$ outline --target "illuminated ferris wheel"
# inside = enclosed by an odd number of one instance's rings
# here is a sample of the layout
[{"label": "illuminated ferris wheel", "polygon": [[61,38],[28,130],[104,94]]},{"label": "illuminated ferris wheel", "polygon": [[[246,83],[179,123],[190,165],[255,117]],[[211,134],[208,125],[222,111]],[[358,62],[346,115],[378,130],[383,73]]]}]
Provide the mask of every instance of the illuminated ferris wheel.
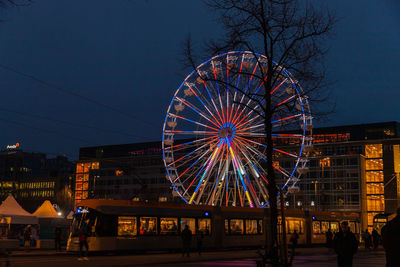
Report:
[{"label": "illuminated ferris wheel", "polygon": [[[263,140],[265,136],[263,113],[261,109],[263,102],[265,74],[267,70],[267,60],[265,56],[246,51],[236,51],[222,54],[205,61],[187,76],[175,93],[168,108],[163,127],[163,137],[162,141],[163,157],[168,177],[176,194],[189,204],[262,207],[268,204],[268,176],[265,166],[266,158]],[[273,127],[274,158],[285,157],[290,158],[293,163],[290,168],[285,168],[274,162],[275,173],[283,178],[282,189],[292,188],[307,169],[306,152],[311,145],[312,119],[307,99],[295,78],[281,66],[275,66],[279,77],[275,77],[277,81],[271,93],[274,112],[271,122]],[[295,150],[286,150],[278,144],[294,144]]]}]

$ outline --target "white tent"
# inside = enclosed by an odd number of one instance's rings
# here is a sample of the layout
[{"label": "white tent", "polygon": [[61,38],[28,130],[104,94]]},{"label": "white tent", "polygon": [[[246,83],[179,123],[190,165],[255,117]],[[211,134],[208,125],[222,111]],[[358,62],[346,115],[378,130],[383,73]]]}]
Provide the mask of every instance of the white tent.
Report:
[{"label": "white tent", "polygon": [[49,200],[45,200],[43,203],[33,214],[39,218],[64,218],[61,216],[59,216],[53,206]]},{"label": "white tent", "polygon": [[9,195],[3,202],[0,206],[0,216],[9,217],[11,218],[11,224],[36,224],[39,222],[38,221],[37,217],[24,210],[18,203],[12,195]]}]

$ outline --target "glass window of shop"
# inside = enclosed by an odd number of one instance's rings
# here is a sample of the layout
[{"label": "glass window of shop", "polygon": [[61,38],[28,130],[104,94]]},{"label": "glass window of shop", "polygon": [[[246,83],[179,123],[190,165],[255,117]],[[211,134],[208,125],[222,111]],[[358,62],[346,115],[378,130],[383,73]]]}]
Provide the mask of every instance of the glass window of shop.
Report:
[{"label": "glass window of shop", "polygon": [[313,234],[321,234],[321,226],[320,221],[313,221],[312,224],[313,230]]}]

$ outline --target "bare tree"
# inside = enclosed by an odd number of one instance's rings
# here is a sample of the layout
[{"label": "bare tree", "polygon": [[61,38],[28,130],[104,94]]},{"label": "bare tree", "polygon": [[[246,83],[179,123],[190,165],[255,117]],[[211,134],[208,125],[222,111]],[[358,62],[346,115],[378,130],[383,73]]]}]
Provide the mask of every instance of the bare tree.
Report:
[{"label": "bare tree", "polygon": [[[281,81],[283,67],[293,75],[302,86],[310,102],[318,102],[326,100],[329,92],[326,88],[327,84],[325,77],[326,69],[324,65],[324,56],[327,52],[327,40],[332,32],[336,19],[329,11],[317,8],[307,1],[287,0],[205,0],[208,7],[215,12],[225,32],[222,38],[208,42],[204,51],[207,57],[229,51],[240,50],[250,51],[256,59],[261,73],[258,78],[263,81],[264,92],[258,102],[259,114],[263,116],[265,132],[264,144],[266,145],[266,169],[269,182],[267,186],[270,210],[270,226],[268,238],[268,256],[278,265],[278,236],[277,231],[278,219],[277,198],[279,191],[273,164],[273,130],[271,120],[280,110],[274,108],[271,102],[271,93]],[[196,68],[197,63],[189,37],[185,43],[184,58],[191,67]],[[260,62],[257,52],[266,56],[266,62]],[[254,99],[256,94],[242,91],[250,99]],[[231,70],[239,74],[247,74],[241,69]],[[294,99],[284,104],[291,109]],[[315,108],[313,114],[317,116],[324,115],[323,111],[315,112]],[[234,83],[228,85],[234,88]],[[244,90],[239,87],[235,90]]]}]

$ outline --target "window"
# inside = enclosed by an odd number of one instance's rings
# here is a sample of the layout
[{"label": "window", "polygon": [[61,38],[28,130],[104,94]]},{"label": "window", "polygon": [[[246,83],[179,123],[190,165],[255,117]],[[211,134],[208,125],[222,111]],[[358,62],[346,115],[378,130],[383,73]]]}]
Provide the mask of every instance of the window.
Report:
[{"label": "window", "polygon": [[351,231],[351,232],[356,233],[356,223],[354,222],[349,222],[349,227]]},{"label": "window", "polygon": [[321,224],[321,233],[326,233],[330,227],[329,224],[329,222],[327,221],[322,221]]},{"label": "window", "polygon": [[366,170],[382,170],[383,168],[383,160],[381,159],[367,159],[366,162]]},{"label": "window", "polygon": [[258,220],[258,233],[261,234],[263,233],[263,220]]},{"label": "window", "polygon": [[339,231],[339,223],[337,222],[330,222],[330,227],[332,232],[335,233]]},{"label": "window", "polygon": [[321,230],[320,223],[319,221],[314,221],[312,222],[313,228],[313,234],[321,234]]},{"label": "window", "polygon": [[229,234],[229,223],[227,219],[225,219],[225,234]]},{"label": "window", "polygon": [[241,219],[231,219],[230,222],[230,233],[233,234],[242,234],[244,233],[243,224],[243,220]]},{"label": "window", "polygon": [[383,144],[372,144],[370,145],[366,145],[365,148],[365,153],[367,158],[381,158],[383,156],[382,145]]},{"label": "window", "polygon": [[160,218],[160,234],[163,235],[176,235],[178,232],[177,222],[177,218]]},{"label": "window", "polygon": [[247,220],[245,221],[246,223],[246,234],[257,234],[258,232],[257,227],[258,229],[258,225],[257,220]]},{"label": "window", "polygon": [[288,219],[286,220],[287,228],[287,232],[290,233],[294,233],[294,231],[295,229],[297,233],[300,234],[304,232],[303,229],[303,222],[300,220]]},{"label": "window", "polygon": [[140,235],[156,235],[157,233],[157,218],[155,217],[140,217]]},{"label": "window", "polygon": [[195,219],[193,218],[181,218],[180,225],[181,223],[181,230],[182,232],[187,224],[189,228],[190,231],[191,229],[193,235],[194,233],[195,235]]},{"label": "window", "polygon": [[127,217],[123,216],[125,217],[118,217],[118,236],[136,236],[137,234],[137,221],[136,217]]},{"label": "window", "polygon": [[211,231],[211,219],[198,219],[198,230],[202,232],[203,232],[204,235],[209,235]]}]

